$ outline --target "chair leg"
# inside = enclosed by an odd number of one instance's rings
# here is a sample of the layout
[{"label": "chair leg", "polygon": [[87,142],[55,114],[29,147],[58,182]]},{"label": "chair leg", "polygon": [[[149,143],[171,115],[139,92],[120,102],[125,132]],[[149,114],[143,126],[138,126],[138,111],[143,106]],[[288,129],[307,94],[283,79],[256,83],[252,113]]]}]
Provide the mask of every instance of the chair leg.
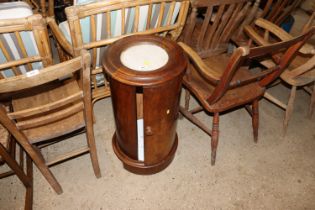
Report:
[{"label": "chair leg", "polygon": [[34,147],[30,145],[25,145],[27,144],[23,145],[24,148],[27,152],[33,161],[44,177],[48,182],[57,194],[62,194],[63,191],[61,186],[51,171],[45,163],[44,159],[40,151],[36,149],[34,149]]},{"label": "chair leg", "polygon": [[211,139],[211,165],[215,165],[216,157],[216,153],[218,144],[219,134],[219,113],[214,113],[213,120],[212,134]]},{"label": "chair leg", "polygon": [[99,165],[98,160],[96,147],[94,135],[93,126],[93,115],[92,111],[86,111],[86,135],[88,143],[88,145],[90,149],[90,156],[92,164],[93,169],[96,177],[99,178],[101,177],[101,174]]},{"label": "chair leg", "polygon": [[3,146],[4,145],[0,144],[0,154],[1,156],[5,162],[9,167],[18,177],[26,188],[31,186],[29,176],[28,178],[22,169],[15,160],[14,160]]},{"label": "chair leg", "polygon": [[185,110],[187,110],[188,112],[189,108],[190,96],[190,93],[186,88],[185,93]]},{"label": "chair leg", "polygon": [[255,100],[252,104],[252,121],[253,131],[254,141],[256,144],[258,140],[258,136],[259,120],[259,104],[258,100]]},{"label": "chair leg", "polygon": [[33,164],[31,159],[26,153],[26,159],[27,175],[30,179],[31,185],[29,188],[28,186],[26,190],[25,203],[25,210],[32,210],[33,200]]},{"label": "chair leg", "polygon": [[291,116],[293,111],[293,107],[296,94],[296,88],[297,88],[296,86],[292,86],[292,87],[288,103],[285,114],[285,116],[283,128],[283,133],[285,136],[287,129],[289,120]]},{"label": "chair leg", "polygon": [[309,117],[311,118],[313,114],[315,105],[315,85],[314,83],[313,90],[311,96],[311,100],[309,110]]}]

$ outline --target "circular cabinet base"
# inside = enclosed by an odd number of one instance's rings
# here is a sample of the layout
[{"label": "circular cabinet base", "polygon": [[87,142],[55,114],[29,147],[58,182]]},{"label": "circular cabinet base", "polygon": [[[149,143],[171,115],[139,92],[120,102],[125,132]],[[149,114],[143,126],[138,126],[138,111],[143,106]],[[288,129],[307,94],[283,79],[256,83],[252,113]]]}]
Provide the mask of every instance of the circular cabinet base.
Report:
[{"label": "circular cabinet base", "polygon": [[132,159],[125,154],[124,153],[120,148],[120,147],[116,139],[116,134],[115,132],[112,139],[112,143],[113,149],[116,155],[123,163],[125,169],[131,172],[136,174],[147,175],[154,174],[159,172],[166,168],[172,161],[176,152],[178,144],[178,138],[176,133],[176,135],[174,143],[172,148],[168,155],[162,160],[158,163],[151,165],[145,165],[145,163],[141,161],[139,161]]}]

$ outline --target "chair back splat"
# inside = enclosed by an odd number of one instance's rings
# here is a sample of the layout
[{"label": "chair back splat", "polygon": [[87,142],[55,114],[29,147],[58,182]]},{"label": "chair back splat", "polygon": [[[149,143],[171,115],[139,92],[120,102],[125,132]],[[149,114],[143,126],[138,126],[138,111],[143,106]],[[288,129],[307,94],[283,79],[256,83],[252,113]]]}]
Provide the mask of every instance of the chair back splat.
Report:
[{"label": "chair back splat", "polygon": [[237,29],[243,20],[250,5],[250,2],[246,0],[226,0],[222,1],[212,0],[196,0],[192,2],[192,12],[191,12],[184,30],[184,42],[193,48],[202,58],[226,52],[228,47],[228,44],[233,34]]}]

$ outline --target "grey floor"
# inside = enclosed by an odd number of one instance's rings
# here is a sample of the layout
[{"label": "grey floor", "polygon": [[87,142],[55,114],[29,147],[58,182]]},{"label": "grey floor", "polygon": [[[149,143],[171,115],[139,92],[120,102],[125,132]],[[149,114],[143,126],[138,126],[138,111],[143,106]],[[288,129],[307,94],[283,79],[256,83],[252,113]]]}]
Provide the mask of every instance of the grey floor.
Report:
[{"label": "grey floor", "polygon": [[[298,90],[293,116],[290,122],[287,134],[283,136],[282,129],[283,111],[264,99],[260,100],[260,117],[259,142],[255,144],[252,136],[251,119],[245,109],[239,109],[223,115],[220,119],[220,138],[216,166],[210,166],[210,138],[186,119],[179,120],[178,129],[179,143],[175,158],[169,167],[157,174],[148,176],[135,175],[124,170],[121,163],[112,151],[111,138],[115,130],[110,98],[102,100],[95,104],[96,123],[94,128],[102,177],[95,179],[88,154],[78,158],[50,168],[64,189],[64,194],[57,195],[50,187],[35,167],[34,172],[34,209],[173,209],[301,209],[315,209],[315,115],[311,119],[307,117],[307,113],[310,96],[302,90]],[[0,180],[0,209],[23,209],[24,188],[16,177],[12,177]],[[45,155],[49,156],[58,152],[60,147],[66,149],[84,142],[85,136],[81,135],[57,146],[44,151]],[[281,84],[270,90],[285,101],[288,97],[289,89]],[[211,125],[212,117],[200,112],[201,119]]]}]

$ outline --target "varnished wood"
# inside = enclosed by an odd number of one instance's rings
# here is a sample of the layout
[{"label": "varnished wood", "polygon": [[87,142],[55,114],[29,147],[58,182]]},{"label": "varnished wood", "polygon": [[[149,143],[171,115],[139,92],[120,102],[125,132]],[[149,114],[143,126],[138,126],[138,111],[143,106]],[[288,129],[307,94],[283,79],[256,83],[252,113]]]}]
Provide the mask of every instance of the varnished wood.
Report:
[{"label": "varnished wood", "polygon": [[[188,96],[185,103],[186,110],[183,106],[180,110],[184,116],[211,136],[211,146],[212,150],[211,159],[211,165],[215,163],[218,142],[219,130],[219,114],[240,107],[246,106],[252,103],[252,108],[250,113],[252,117],[252,121],[254,141],[257,142],[258,136],[259,117],[258,106],[258,101],[263,95],[267,86],[277,79],[288,66],[299,50],[305,43],[315,32],[315,26],[305,34],[295,38],[261,47],[255,47],[250,49],[246,47],[237,48],[230,56],[226,54],[211,56],[201,59],[192,48],[183,43],[179,43],[189,57],[190,63],[189,69],[184,77],[183,84],[190,93],[194,95],[206,112],[214,113],[212,131],[192,114],[200,108],[188,110],[188,101]],[[251,61],[257,59],[262,62],[264,60],[273,60],[277,63],[270,67],[263,72],[253,73],[247,66]]]},{"label": "varnished wood", "polygon": [[[293,106],[297,87],[304,87],[311,84],[315,81],[315,51],[314,46],[309,44],[305,44],[299,51],[299,52],[289,65],[285,67],[285,71],[280,75],[281,80],[288,84],[292,86],[290,96],[288,102],[284,102],[278,99],[274,96],[267,92],[266,92],[264,97],[280,107],[285,110],[285,115],[283,124],[284,126],[284,134],[287,132],[288,123],[293,111]],[[258,45],[262,45],[266,46],[274,42],[275,37],[283,41],[289,40],[293,38],[292,36],[274,24],[266,20],[262,19],[257,19],[255,23],[256,30],[254,27],[248,26],[245,27],[245,31],[252,40]],[[268,68],[275,66],[276,58],[265,62],[261,62],[262,65]],[[309,20],[303,28],[304,31],[308,31],[313,21],[315,16],[312,15]],[[270,34],[269,38],[259,33],[258,29],[266,31]],[[309,110],[313,106],[311,101]],[[312,94],[312,91],[309,93]]]},{"label": "varnished wood", "polygon": [[[125,168],[132,172],[142,174],[150,174],[159,172],[169,165],[174,157],[178,142],[178,138],[176,132],[176,126],[179,110],[179,101],[182,79],[187,63],[186,57],[180,47],[173,41],[157,36],[152,36],[134,35],[119,40],[109,47],[103,59],[104,72],[108,74],[111,86],[113,107],[115,117],[116,131],[113,137],[113,146],[115,153],[123,163]],[[120,59],[121,53],[128,48],[143,43],[149,43],[163,48],[167,53],[169,57],[168,62],[163,66],[153,71],[142,72],[130,69],[123,65]],[[144,160],[138,160],[138,151],[137,120],[143,118],[144,128]]]}]

